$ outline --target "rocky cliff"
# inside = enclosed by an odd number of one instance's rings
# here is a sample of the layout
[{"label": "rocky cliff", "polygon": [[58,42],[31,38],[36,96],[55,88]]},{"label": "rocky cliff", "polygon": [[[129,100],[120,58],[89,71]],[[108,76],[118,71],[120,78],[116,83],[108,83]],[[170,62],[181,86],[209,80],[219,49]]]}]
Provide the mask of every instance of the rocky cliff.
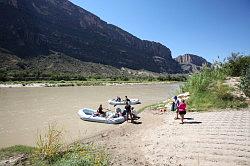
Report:
[{"label": "rocky cliff", "polygon": [[191,54],[183,54],[185,55],[181,55],[175,58],[176,61],[180,64],[183,71],[183,72],[187,73],[191,73],[196,72],[200,70],[201,70],[204,65],[211,66],[211,63],[209,62],[205,59],[197,55]]},{"label": "rocky cliff", "polygon": [[29,59],[41,55],[48,55],[52,52],[58,52],[72,57],[81,61],[99,63],[113,66],[119,68],[124,67],[138,70],[141,69],[157,72],[176,73],[182,72],[180,66],[172,57],[170,49],[159,43],[139,39],[131,34],[113,25],[107,23],[91,13],[75,5],[67,0],[0,0],[0,47],[10,51],[20,58]]}]

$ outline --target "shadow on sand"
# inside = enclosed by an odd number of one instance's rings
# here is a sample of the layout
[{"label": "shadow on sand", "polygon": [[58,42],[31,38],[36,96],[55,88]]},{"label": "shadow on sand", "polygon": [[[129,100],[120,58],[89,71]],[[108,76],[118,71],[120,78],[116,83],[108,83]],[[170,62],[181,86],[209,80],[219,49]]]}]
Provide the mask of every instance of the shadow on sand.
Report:
[{"label": "shadow on sand", "polygon": [[137,122],[139,121],[134,121],[130,123],[137,124],[142,124],[142,122],[141,121]]},{"label": "shadow on sand", "polygon": [[192,118],[191,118],[188,117],[183,119],[188,120],[183,123],[185,124],[199,124],[203,122],[198,121],[194,121],[194,118]]},{"label": "shadow on sand", "polygon": [[185,118],[183,119],[190,120],[194,120],[194,118]]},{"label": "shadow on sand", "polygon": [[203,122],[195,121],[187,121],[183,123],[186,124],[199,124]]}]

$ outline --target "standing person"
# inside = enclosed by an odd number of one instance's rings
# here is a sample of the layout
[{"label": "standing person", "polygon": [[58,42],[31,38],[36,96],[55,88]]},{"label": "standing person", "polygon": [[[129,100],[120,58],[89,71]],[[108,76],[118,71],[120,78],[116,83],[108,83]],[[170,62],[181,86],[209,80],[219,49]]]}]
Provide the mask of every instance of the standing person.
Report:
[{"label": "standing person", "polygon": [[182,100],[180,104],[179,105],[179,113],[181,117],[181,124],[185,123],[183,122],[184,118],[184,116],[186,113],[186,105],[185,100]]},{"label": "standing person", "polygon": [[179,119],[178,115],[179,113],[179,106],[180,102],[178,98],[176,97],[178,96],[174,96],[173,100],[174,99],[173,104],[172,108],[173,106],[173,110],[176,110],[176,115],[175,119]]},{"label": "standing person", "polygon": [[130,102],[130,100],[126,95],[125,98],[125,102]]},{"label": "standing person", "polygon": [[127,117],[127,123],[128,121],[128,116],[130,116],[132,124],[134,122],[133,119],[132,115],[131,106],[127,103],[129,102],[126,102],[125,111],[126,109]]}]

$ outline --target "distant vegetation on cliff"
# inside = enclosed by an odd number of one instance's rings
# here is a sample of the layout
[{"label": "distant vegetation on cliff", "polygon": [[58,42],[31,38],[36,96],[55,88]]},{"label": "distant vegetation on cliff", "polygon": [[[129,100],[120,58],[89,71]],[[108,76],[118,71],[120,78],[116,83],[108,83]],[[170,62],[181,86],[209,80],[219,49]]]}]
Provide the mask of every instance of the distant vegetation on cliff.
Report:
[{"label": "distant vegetation on cliff", "polygon": [[23,81],[87,81],[93,81],[97,80],[102,81],[111,81],[116,82],[123,81],[121,82],[131,81],[135,82],[140,81],[186,81],[186,74],[162,74],[148,71],[144,70],[134,70],[126,68],[116,68],[111,66],[100,64],[88,62],[84,62],[66,55],[60,53],[54,52],[49,55],[43,55],[32,58],[22,59],[14,55],[10,52],[4,49],[0,49],[0,82]]}]

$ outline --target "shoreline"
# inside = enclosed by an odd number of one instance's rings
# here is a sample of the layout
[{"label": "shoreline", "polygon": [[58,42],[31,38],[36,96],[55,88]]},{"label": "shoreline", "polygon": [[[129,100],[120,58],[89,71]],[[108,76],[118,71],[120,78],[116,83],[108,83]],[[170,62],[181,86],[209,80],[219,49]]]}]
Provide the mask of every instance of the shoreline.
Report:
[{"label": "shoreline", "polygon": [[0,83],[0,88],[20,88],[24,87],[28,88],[37,87],[37,88],[42,87],[55,87],[80,86],[114,86],[133,85],[149,85],[160,84],[164,84],[177,83],[177,81],[173,81],[153,82],[118,82],[100,81],[75,81],[71,82],[65,81],[66,82],[57,81],[59,82],[51,83],[47,82],[43,83],[30,82],[18,83],[12,82],[14,83]]}]

